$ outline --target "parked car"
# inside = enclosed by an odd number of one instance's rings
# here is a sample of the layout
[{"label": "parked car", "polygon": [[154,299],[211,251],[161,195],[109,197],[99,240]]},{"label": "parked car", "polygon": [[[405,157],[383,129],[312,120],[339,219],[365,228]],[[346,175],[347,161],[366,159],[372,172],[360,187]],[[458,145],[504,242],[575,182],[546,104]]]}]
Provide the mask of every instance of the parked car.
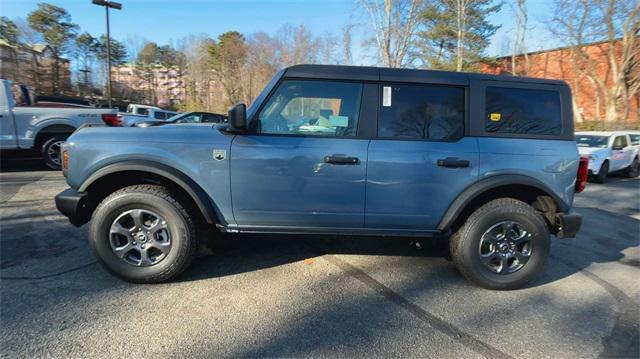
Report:
[{"label": "parked car", "polygon": [[543,267],[550,249],[550,233],[559,238],[574,237],[581,226],[581,216],[570,211],[575,192],[584,189],[588,162],[580,159],[574,140],[570,89],[564,81],[434,71],[342,66],[298,65],[279,71],[249,107],[239,103],[228,112],[229,124],[204,127],[200,124],[167,125],[147,128],[143,137],[137,129],[86,128],[76,132],[64,146],[64,173],[70,188],[56,196],[56,207],[77,226],[90,222],[89,242],[100,263],[109,271],[128,281],[143,283],[168,281],[184,271],[194,258],[200,230],[209,226],[223,232],[241,232],[431,237],[450,241],[451,256],[459,271],[472,282],[491,289],[517,288],[535,277]]},{"label": "parked car", "polygon": [[597,183],[604,183],[608,174],[614,172],[623,172],[629,177],[637,177],[640,173],[640,162],[639,158],[640,146],[640,132],[617,131],[615,132],[577,132],[575,138],[579,153],[589,158],[589,176],[591,180]]},{"label": "parked car", "polygon": [[152,121],[145,121],[139,122],[134,125],[136,127],[149,127],[175,123],[224,123],[227,119],[226,115],[212,113],[206,112],[186,112],[174,116],[170,118],[165,121],[160,120]]},{"label": "parked car", "polygon": [[73,131],[85,124],[103,124],[112,125],[117,119],[115,109],[101,109],[86,107],[75,108],[51,107],[34,107],[32,97],[26,87],[16,84],[12,84],[10,80],[0,79],[0,147],[3,152],[14,150],[24,151],[29,150],[38,150],[45,164],[52,168],[57,169],[61,168],[60,146]]},{"label": "parked car", "polygon": [[135,123],[152,120],[166,120],[178,114],[177,112],[165,110],[158,107],[138,104],[130,104],[127,108],[127,112],[118,114],[118,118],[120,122],[119,126],[126,127],[131,127],[137,124]]}]

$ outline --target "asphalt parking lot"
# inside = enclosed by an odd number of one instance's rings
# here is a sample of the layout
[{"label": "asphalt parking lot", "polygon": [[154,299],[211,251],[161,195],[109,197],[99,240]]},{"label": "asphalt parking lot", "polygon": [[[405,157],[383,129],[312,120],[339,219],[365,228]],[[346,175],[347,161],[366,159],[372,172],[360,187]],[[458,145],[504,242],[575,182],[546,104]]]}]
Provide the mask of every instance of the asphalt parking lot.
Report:
[{"label": "asphalt parking lot", "polygon": [[614,177],[605,185],[589,184],[585,193],[578,195],[574,206],[584,217],[583,228],[577,239],[553,240],[552,255],[544,275],[523,290],[500,292],[475,288],[462,279],[439,246],[421,242],[422,250],[410,245],[411,238],[353,238],[249,235],[225,237],[209,251],[204,251],[190,270],[173,283],[158,285],[131,285],[112,277],[97,265],[86,241],[87,229],[73,227],[55,209],[52,197],[67,186],[59,172],[38,170],[23,162],[5,166],[0,174],[0,253],[1,257],[0,348],[1,357],[318,357],[493,357],[542,358],[639,357],[640,287],[640,181]]}]

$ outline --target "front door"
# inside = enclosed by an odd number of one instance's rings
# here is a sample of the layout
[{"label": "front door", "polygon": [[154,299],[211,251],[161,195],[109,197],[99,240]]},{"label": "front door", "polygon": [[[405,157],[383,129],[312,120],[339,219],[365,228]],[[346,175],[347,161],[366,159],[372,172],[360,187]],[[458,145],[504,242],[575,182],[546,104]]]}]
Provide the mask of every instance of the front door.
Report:
[{"label": "front door", "polygon": [[627,166],[631,163],[631,149],[628,145],[627,136],[625,135],[621,135],[619,136],[615,136],[612,146],[612,153],[610,171],[616,171],[621,169]]},{"label": "front door", "polygon": [[434,230],[449,205],[465,188],[476,180],[478,175],[478,148],[477,139],[464,137],[465,110],[465,88],[461,87],[427,85],[391,84],[382,86],[380,114],[378,122],[378,138],[371,141],[368,152],[365,224],[369,228],[390,228],[404,230]]},{"label": "front door", "polygon": [[233,211],[235,220],[239,227],[248,229],[252,227],[269,228],[362,228],[364,223],[364,206],[367,148],[369,140],[355,138],[362,93],[362,83],[298,80],[283,80],[260,111],[255,133],[235,136],[231,149],[231,180]]}]

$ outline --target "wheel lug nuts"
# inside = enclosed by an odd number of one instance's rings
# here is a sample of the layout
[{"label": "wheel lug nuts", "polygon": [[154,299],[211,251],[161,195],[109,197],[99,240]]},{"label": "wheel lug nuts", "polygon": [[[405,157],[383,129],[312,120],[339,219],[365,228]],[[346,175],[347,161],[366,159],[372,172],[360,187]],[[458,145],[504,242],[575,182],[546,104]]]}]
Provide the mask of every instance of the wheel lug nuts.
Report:
[{"label": "wheel lug nuts", "polygon": [[141,248],[144,249],[145,247],[144,243],[142,246],[141,244]]},{"label": "wheel lug nuts", "polygon": [[135,241],[132,242],[133,245],[137,245],[137,242]]}]

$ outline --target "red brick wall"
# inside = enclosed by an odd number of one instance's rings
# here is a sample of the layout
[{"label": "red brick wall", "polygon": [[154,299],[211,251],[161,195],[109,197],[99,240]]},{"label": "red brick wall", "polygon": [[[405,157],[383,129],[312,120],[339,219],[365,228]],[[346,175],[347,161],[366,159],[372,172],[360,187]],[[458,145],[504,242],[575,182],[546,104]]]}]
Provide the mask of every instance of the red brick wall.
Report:
[{"label": "red brick wall", "polygon": [[[591,83],[585,76],[580,76],[573,61],[570,49],[560,49],[530,54],[530,70],[526,76],[544,78],[565,80],[571,87],[579,110],[586,121],[605,117],[605,109],[604,94],[600,93],[596,85]],[[611,74],[609,63],[606,58],[610,43],[599,43],[587,47],[586,52],[592,59],[596,60],[598,76],[604,79],[609,84]],[[511,57],[499,58],[495,64],[480,64],[480,72],[501,75],[511,75]],[[640,92],[631,99],[630,112],[625,121],[640,121]],[[525,64],[523,55],[516,58],[516,69],[519,74],[525,74]]]}]

